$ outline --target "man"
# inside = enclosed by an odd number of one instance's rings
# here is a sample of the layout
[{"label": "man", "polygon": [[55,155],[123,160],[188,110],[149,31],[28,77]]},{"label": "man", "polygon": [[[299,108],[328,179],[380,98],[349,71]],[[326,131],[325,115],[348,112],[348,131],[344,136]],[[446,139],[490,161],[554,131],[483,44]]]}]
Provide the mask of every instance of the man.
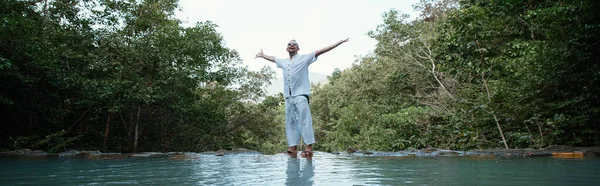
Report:
[{"label": "man", "polygon": [[341,40],[330,46],[320,49],[308,54],[299,55],[298,52],[300,48],[298,44],[295,40],[291,40],[287,45],[287,51],[289,54],[289,58],[277,58],[264,54],[262,50],[256,55],[256,58],[263,58],[276,64],[278,68],[282,69],[284,77],[284,91],[285,103],[286,125],[286,134],[289,147],[287,153],[295,155],[297,152],[297,147],[301,135],[306,145],[306,150],[302,152],[301,156],[311,156],[313,153],[312,146],[315,142],[311,115],[309,107],[310,85],[308,77],[308,66],[317,60],[318,56],[329,51],[343,43],[348,42],[350,38]]}]

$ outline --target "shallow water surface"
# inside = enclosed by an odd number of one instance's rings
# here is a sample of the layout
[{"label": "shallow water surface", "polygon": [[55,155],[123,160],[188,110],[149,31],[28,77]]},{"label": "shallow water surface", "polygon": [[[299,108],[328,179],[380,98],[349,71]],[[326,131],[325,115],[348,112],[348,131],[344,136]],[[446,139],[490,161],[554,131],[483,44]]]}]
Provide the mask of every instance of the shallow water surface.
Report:
[{"label": "shallow water surface", "polygon": [[8,158],[0,159],[0,185],[150,185],[356,185],[600,185],[600,158],[593,156],[577,159],[560,159],[549,157],[518,158],[476,157],[411,157],[393,156],[385,157],[347,156],[316,152],[312,160],[301,158],[291,158],[285,154],[269,155],[242,154],[219,156],[198,154],[188,158],[138,158],[116,159],[62,158]]}]

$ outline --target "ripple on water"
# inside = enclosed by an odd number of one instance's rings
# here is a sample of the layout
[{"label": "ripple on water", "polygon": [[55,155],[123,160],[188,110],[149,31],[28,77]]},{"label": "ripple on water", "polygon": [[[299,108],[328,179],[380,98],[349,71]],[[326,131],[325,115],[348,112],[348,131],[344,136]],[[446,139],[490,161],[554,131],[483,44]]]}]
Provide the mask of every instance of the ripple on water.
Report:
[{"label": "ripple on water", "polygon": [[229,154],[224,156],[206,155],[201,154],[189,159],[157,158],[135,158],[112,160],[77,158],[13,159],[0,159],[0,185],[15,185],[19,184],[34,185],[46,184],[67,185],[105,185],[109,184],[122,185],[130,184],[141,185],[265,185],[394,185],[403,184],[434,185],[442,184],[459,185],[481,184],[486,185],[594,185],[600,182],[600,158],[594,156],[577,159],[557,159],[549,157],[521,158],[420,157],[402,156],[349,156],[315,152],[313,159],[291,158],[285,154],[267,155],[243,155]]}]

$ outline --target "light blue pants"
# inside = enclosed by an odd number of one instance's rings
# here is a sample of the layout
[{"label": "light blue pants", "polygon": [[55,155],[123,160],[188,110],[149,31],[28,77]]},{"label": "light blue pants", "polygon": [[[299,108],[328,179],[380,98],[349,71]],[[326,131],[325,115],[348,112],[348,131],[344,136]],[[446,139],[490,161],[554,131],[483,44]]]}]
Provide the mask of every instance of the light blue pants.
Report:
[{"label": "light blue pants", "polygon": [[289,146],[295,146],[299,144],[301,135],[305,144],[309,145],[315,143],[314,133],[313,128],[312,122],[312,118],[309,107],[307,98],[303,96],[293,96],[285,99],[286,130],[287,141]]}]

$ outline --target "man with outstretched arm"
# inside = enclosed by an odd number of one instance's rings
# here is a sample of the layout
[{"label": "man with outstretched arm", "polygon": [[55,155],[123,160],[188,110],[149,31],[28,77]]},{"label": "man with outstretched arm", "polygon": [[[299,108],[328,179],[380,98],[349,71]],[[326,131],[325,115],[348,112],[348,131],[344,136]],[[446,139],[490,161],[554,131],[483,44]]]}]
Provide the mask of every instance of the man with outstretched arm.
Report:
[{"label": "man with outstretched arm", "polygon": [[298,54],[299,46],[295,40],[291,40],[287,45],[287,51],[289,54],[289,58],[277,58],[264,54],[262,50],[256,55],[256,58],[263,58],[276,64],[278,68],[282,69],[284,77],[284,89],[286,124],[286,134],[289,147],[287,153],[296,155],[297,151],[297,145],[299,144],[301,135],[306,145],[306,150],[302,152],[302,156],[311,156],[313,152],[312,146],[315,142],[311,115],[309,107],[310,83],[308,76],[308,66],[317,60],[318,56],[329,51],[343,43],[348,42],[349,38],[337,42],[334,44],[307,54]]}]

